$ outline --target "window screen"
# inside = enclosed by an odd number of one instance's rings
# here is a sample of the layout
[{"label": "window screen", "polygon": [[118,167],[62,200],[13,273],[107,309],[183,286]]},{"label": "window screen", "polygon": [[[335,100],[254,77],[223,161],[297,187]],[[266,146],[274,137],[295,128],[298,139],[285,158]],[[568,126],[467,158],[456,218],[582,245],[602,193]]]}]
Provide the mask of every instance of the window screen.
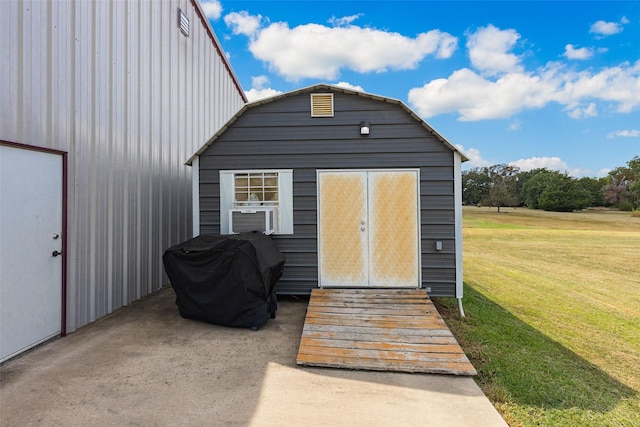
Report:
[{"label": "window screen", "polygon": [[277,207],[279,203],[279,181],[277,172],[262,173],[258,172],[252,172],[250,173],[236,173],[234,177],[234,203],[235,207],[252,206],[272,206]]}]

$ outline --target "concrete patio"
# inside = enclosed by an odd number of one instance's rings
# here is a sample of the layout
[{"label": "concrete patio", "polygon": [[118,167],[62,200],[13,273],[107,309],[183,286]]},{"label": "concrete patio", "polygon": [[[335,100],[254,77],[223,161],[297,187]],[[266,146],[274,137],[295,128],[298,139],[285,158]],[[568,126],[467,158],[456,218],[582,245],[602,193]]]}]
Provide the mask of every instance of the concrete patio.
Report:
[{"label": "concrete patio", "polygon": [[296,366],[296,358],[308,300],[280,298],[278,316],[258,331],[228,328],[180,318],[171,288],[165,288],[61,339],[57,339],[3,364],[0,368],[0,425],[5,426],[361,426],[503,426],[507,425],[471,378],[445,375],[377,372]]}]

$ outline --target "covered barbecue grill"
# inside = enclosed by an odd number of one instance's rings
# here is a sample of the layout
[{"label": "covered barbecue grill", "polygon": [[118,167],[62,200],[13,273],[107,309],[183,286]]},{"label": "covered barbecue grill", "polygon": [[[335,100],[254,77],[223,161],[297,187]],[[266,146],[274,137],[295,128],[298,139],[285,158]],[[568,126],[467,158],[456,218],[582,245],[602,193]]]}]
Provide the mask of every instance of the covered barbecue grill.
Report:
[{"label": "covered barbecue grill", "polygon": [[268,317],[275,318],[277,305],[276,301],[275,286],[282,273],[285,261],[284,257],[275,246],[270,238],[260,233],[255,232],[236,235],[202,235],[167,249],[162,257],[165,269],[176,295],[176,303],[182,317],[196,319],[215,324],[236,327],[248,327],[255,330],[266,323]]}]

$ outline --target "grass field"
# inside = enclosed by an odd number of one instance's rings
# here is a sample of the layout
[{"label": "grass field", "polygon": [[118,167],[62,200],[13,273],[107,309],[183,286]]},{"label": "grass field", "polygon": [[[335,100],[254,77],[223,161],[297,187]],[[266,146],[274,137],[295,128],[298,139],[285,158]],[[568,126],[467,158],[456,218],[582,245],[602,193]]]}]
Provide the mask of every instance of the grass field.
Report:
[{"label": "grass field", "polygon": [[640,426],[640,218],[634,218],[627,212],[592,210],[576,213],[556,213],[524,209],[496,209],[465,207],[463,212],[465,296],[463,300],[467,319],[458,318],[455,302],[447,299],[436,300],[436,304],[479,373],[476,380],[510,426]]}]

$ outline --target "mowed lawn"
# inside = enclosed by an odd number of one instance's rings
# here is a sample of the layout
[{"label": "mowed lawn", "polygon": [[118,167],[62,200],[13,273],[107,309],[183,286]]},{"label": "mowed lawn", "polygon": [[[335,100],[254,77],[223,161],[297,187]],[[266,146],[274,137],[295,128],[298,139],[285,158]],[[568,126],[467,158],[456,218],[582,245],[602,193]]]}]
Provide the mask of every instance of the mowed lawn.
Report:
[{"label": "mowed lawn", "polygon": [[559,213],[509,208],[497,209],[465,207],[463,213],[465,298],[463,304],[468,318],[462,322],[457,316],[455,302],[444,299],[436,301],[439,308],[479,373],[477,381],[508,423],[513,426],[640,426],[640,218],[634,218],[627,212],[592,210],[574,213]]}]

